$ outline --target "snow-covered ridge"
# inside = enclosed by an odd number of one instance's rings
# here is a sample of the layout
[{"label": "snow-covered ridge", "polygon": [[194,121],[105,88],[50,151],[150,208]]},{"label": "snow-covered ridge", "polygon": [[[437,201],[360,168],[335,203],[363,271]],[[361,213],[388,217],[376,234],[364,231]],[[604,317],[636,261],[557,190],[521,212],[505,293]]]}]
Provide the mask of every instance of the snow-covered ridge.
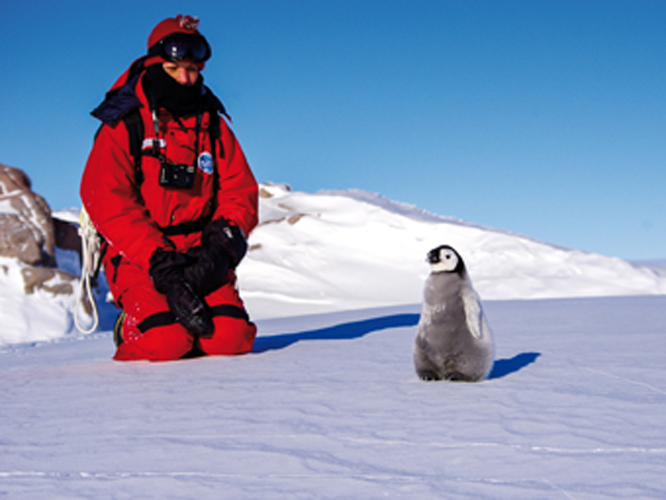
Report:
[{"label": "snow-covered ridge", "polygon": [[443,243],[456,247],[465,260],[476,287],[484,300],[552,298],[666,293],[666,271],[630,263],[623,260],[554,246],[523,236],[429,213],[417,207],[389,200],[379,195],[356,190],[344,191],[320,191],[314,194],[292,191],[285,184],[263,184],[260,208],[260,224],[250,237],[251,250],[239,269],[241,291],[252,313],[260,317],[266,317],[403,304],[420,302],[423,283],[429,271],[424,259],[428,250]]},{"label": "snow-covered ridge", "polygon": [[[630,263],[619,259],[557,247],[526,237],[430,213],[414,206],[389,200],[380,195],[357,190],[308,193],[292,191],[286,184],[261,184],[260,223],[249,238],[250,250],[238,270],[241,294],[253,318],[258,319],[419,303],[424,282],[429,271],[424,258],[430,249],[444,243],[454,246],[464,258],[476,288],[483,300],[666,294],[666,269]],[[0,333],[0,344],[50,340],[76,331],[73,320],[74,297],[59,296],[44,289],[27,296],[21,276],[21,265],[11,258],[0,261],[0,317],[4,326]],[[73,252],[57,250],[58,268],[78,274],[78,256]],[[112,305],[104,303],[105,284],[102,279],[98,299],[102,315],[101,329],[108,328],[116,312]],[[54,212],[59,219],[78,222],[78,209]]]}]

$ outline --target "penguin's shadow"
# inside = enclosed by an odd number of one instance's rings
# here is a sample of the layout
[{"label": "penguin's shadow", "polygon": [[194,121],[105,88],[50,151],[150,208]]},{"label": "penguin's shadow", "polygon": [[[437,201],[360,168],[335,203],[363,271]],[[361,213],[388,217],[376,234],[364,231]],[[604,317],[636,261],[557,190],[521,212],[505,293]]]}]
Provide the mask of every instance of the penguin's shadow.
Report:
[{"label": "penguin's shadow", "polygon": [[[252,353],[261,353],[273,350],[281,350],[301,341],[316,340],[338,340],[359,338],[376,331],[392,328],[414,326],[419,322],[420,314],[398,314],[340,324],[321,329],[262,337],[258,336],[255,340]],[[517,372],[530,364],[534,363],[541,354],[536,352],[527,352],[516,355],[512,358],[495,360],[494,364],[488,379],[502,378],[513,373]]]},{"label": "penguin's shadow", "polygon": [[417,324],[420,316],[419,314],[398,314],[346,323],[316,330],[262,337],[256,337],[252,353],[262,353],[267,351],[283,349],[300,341],[313,340],[334,340],[359,338],[376,331],[391,328],[413,326]]},{"label": "penguin's shadow", "polygon": [[488,377],[489,380],[494,379],[501,378],[516,372],[530,364],[534,363],[541,354],[536,352],[527,352],[516,355],[513,358],[496,360]]}]

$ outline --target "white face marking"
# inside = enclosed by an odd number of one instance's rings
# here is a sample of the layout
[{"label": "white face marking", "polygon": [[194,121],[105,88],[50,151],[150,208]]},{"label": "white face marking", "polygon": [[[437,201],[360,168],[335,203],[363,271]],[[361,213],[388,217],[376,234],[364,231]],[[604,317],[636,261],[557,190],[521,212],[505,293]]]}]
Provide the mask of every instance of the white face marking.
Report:
[{"label": "white face marking", "polygon": [[454,270],[458,265],[459,259],[456,253],[450,249],[445,248],[441,249],[439,255],[440,261],[431,265],[432,272],[450,272]]}]

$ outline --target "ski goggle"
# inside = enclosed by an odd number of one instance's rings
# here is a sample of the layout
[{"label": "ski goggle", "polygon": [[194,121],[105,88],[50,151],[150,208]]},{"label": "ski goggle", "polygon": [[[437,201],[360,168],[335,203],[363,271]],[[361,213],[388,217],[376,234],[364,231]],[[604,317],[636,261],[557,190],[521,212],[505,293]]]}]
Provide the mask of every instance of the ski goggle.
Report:
[{"label": "ski goggle", "polygon": [[197,63],[202,63],[209,59],[211,55],[211,48],[203,36],[195,34],[179,33],[175,33],[165,37],[151,47],[147,54],[151,56],[159,56],[168,61],[177,62],[187,60]]}]

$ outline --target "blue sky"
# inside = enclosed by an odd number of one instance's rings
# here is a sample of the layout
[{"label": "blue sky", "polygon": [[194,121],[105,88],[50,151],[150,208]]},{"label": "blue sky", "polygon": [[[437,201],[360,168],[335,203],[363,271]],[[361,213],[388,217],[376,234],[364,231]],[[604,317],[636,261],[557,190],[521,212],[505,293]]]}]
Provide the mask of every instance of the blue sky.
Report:
[{"label": "blue sky", "polygon": [[80,206],[77,187],[98,124],[89,114],[132,60],[144,53],[149,32],[162,19],[181,13],[200,16],[202,32],[213,46],[213,56],[204,71],[205,80],[228,107],[235,130],[258,180],[285,183],[300,191],[359,188],[436,213],[522,234],[553,244],[629,259],[666,258],[666,1],[470,0],[299,0],[193,1],[2,1],[2,78],[0,82],[0,163],[23,168],[33,180],[33,187],[55,209]]}]

